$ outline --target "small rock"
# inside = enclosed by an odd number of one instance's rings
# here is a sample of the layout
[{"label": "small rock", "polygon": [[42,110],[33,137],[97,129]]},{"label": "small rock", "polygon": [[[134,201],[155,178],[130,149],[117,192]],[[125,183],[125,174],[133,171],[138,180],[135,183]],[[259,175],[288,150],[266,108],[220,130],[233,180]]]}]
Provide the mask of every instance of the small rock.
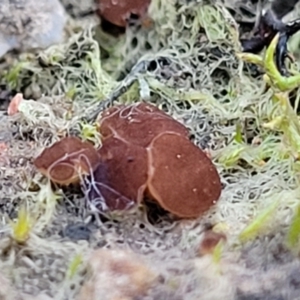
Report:
[{"label": "small rock", "polygon": [[29,0],[22,0],[14,1],[0,0],[0,57],[7,53],[9,51],[14,49],[17,50],[24,51],[37,48],[46,48],[63,40],[63,32],[67,17],[64,9],[59,0],[43,0],[39,1]]},{"label": "small rock", "polygon": [[154,282],[157,277],[156,275],[137,254],[128,251],[118,250],[100,249],[91,254],[90,261],[89,261],[92,272],[92,278],[84,284],[80,292],[78,300],[129,300],[142,295],[145,294]]},{"label": "small rock", "polygon": [[91,235],[91,231],[87,226],[85,223],[78,223],[74,224],[70,224],[66,226],[66,227],[61,234],[62,236],[67,237],[74,241],[83,240],[89,240]]}]

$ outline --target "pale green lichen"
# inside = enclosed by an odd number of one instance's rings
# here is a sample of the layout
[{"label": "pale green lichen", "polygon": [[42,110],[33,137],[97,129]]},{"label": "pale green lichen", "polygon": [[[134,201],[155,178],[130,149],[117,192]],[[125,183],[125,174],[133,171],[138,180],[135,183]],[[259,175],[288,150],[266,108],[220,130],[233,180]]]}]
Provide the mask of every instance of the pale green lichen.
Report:
[{"label": "pale green lichen", "polygon": [[102,100],[109,95],[116,83],[101,67],[100,52],[99,46],[93,37],[92,28],[90,27],[81,32],[73,35],[65,44],[52,46],[39,54],[38,56],[26,54],[22,55],[20,59],[5,75],[6,79],[10,86],[16,89],[21,89],[25,86],[28,94],[30,97],[32,89],[37,85],[44,95],[56,95],[69,94],[72,90],[72,98],[76,101],[80,101],[90,106],[93,102]]}]

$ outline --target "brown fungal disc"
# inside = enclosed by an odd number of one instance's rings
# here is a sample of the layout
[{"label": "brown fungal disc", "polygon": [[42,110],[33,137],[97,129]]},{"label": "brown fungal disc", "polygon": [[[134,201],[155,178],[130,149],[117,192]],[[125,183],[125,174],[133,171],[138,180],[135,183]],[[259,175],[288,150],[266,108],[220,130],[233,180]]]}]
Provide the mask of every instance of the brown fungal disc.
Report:
[{"label": "brown fungal disc", "polygon": [[117,26],[122,27],[126,27],[128,19],[132,16],[139,18],[142,18],[147,13],[148,7],[151,1],[152,0],[95,0],[98,4],[98,14],[104,19]]},{"label": "brown fungal disc", "polygon": [[100,158],[101,156],[100,162],[92,175],[87,178],[84,189],[88,199],[91,203],[101,211],[110,210],[123,210],[132,208],[136,204],[141,202],[146,187],[147,177],[147,152],[144,148],[131,144],[126,143],[113,137],[110,137],[105,140],[102,146],[99,150]]},{"label": "brown fungal disc", "polygon": [[154,199],[166,210],[180,217],[185,217],[189,218],[198,217],[210,208],[219,198],[221,191],[221,182],[217,171],[213,164],[204,152],[187,139],[180,135],[172,133],[166,133],[158,136],[154,139],[148,148],[149,169],[148,190]]},{"label": "brown fungal disc", "polygon": [[189,133],[187,128],[185,126],[154,106],[140,101],[140,103],[127,106],[122,105],[108,109],[102,114],[102,117],[99,123],[100,127],[100,132],[104,139],[110,136],[114,136],[127,142],[135,144],[146,148],[158,134],[169,131],[179,134],[188,138]]},{"label": "brown fungal disc", "polygon": [[82,141],[76,137],[65,137],[48,148],[45,149],[34,161],[34,165],[41,173],[49,178],[54,182],[64,185],[67,185],[79,182],[80,176],[83,174],[89,174],[97,164],[100,158],[98,153],[91,143]]},{"label": "brown fungal disc", "polygon": [[223,233],[214,232],[213,230],[209,230],[204,233],[204,236],[200,244],[199,250],[198,251],[200,255],[210,254],[213,253],[213,252],[215,248],[221,241],[225,242],[226,240],[227,239],[225,234]]}]

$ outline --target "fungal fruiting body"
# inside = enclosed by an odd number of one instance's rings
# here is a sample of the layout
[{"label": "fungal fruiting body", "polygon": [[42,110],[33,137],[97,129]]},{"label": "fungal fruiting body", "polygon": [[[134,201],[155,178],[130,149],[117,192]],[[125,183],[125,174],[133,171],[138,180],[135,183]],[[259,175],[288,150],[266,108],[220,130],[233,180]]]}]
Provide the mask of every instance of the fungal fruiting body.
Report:
[{"label": "fungal fruiting body", "polygon": [[213,253],[215,249],[220,243],[221,242],[225,243],[227,239],[226,235],[224,233],[220,232],[216,232],[212,230],[209,230],[205,232],[200,243],[198,250],[198,254],[200,255],[213,254]]},{"label": "fungal fruiting body", "polygon": [[82,174],[89,174],[98,163],[100,158],[98,153],[91,143],[82,141],[76,137],[65,137],[48,148],[45,149],[34,161],[35,167],[44,175],[51,179],[52,181],[62,185],[68,185],[72,183],[78,183]]},{"label": "fungal fruiting body", "polygon": [[142,201],[143,195],[146,188],[147,176],[147,154],[145,149],[136,145],[128,143],[113,137],[108,137],[99,150],[100,158],[100,162],[92,174],[85,181],[85,185],[84,189],[86,194],[89,199],[92,199],[94,205],[102,210],[124,210],[129,209]]},{"label": "fungal fruiting body", "polygon": [[87,198],[94,207],[100,211],[128,210],[141,203],[146,193],[152,197],[162,208],[179,217],[188,218],[198,217],[208,210],[220,197],[221,189],[221,183],[219,175],[214,165],[204,152],[190,141],[188,131],[185,126],[154,106],[146,103],[141,102],[130,106],[121,105],[107,109],[102,115],[99,121],[99,130],[102,137],[102,146],[96,150],[91,143],[82,141],[75,137],[67,137],[47,148],[35,159],[34,164],[40,172],[58,184],[67,185],[80,182]]},{"label": "fungal fruiting body", "polygon": [[151,0],[97,0],[98,8],[98,13],[100,17],[113,24],[120,27],[126,27],[128,19],[131,17],[138,18],[138,19],[143,18],[146,14]]},{"label": "fungal fruiting body", "polygon": [[154,106],[143,102],[137,104],[128,106],[122,105],[105,110],[99,122],[100,132],[104,140],[108,137],[113,136],[119,139],[125,140],[128,143],[132,143],[146,148],[157,135],[163,132],[175,132],[187,138],[188,140],[189,133],[186,127],[172,118],[168,115]]},{"label": "fungal fruiting body", "polygon": [[219,198],[221,191],[221,183],[217,170],[205,153],[191,142],[188,137],[188,131],[183,125],[152,105],[141,102],[129,106],[121,105],[105,110],[99,120],[100,132],[103,138],[103,144],[99,152],[101,159],[101,163],[92,174],[87,194],[89,199],[96,207],[114,209],[129,207],[140,202],[145,191],[162,207],[177,216],[190,218],[199,216],[209,209]]},{"label": "fungal fruiting body", "polygon": [[148,189],[153,198],[166,210],[180,217],[196,217],[202,214],[210,208],[219,197],[221,190],[220,188],[221,184],[217,171],[205,153],[187,139],[175,133],[163,133],[154,138],[148,149]]}]

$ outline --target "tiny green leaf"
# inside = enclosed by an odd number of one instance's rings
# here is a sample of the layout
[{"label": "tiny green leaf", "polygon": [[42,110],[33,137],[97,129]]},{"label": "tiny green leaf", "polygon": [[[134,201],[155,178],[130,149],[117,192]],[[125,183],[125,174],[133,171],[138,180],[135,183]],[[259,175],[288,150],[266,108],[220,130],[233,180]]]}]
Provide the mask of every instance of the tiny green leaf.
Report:
[{"label": "tiny green leaf", "polygon": [[263,228],[267,223],[274,213],[280,201],[276,201],[273,203],[263,211],[255,217],[253,221],[240,233],[239,237],[240,241],[245,242],[254,238],[261,232]]},{"label": "tiny green leaf", "polygon": [[72,279],[77,272],[80,265],[81,265],[82,261],[82,255],[80,254],[76,254],[74,258],[72,260],[69,266],[67,273],[67,277],[68,279]]},{"label": "tiny green leaf", "polygon": [[293,218],[287,234],[287,244],[289,248],[294,248],[299,244],[300,238],[300,205],[297,206],[299,207],[297,207]]},{"label": "tiny green leaf", "polygon": [[242,128],[242,126],[239,121],[236,125],[236,130],[234,138],[237,143],[241,144],[243,141]]},{"label": "tiny green leaf", "polygon": [[212,254],[212,258],[214,263],[218,264],[220,262],[223,250],[223,245],[224,243],[221,239],[215,247]]}]

